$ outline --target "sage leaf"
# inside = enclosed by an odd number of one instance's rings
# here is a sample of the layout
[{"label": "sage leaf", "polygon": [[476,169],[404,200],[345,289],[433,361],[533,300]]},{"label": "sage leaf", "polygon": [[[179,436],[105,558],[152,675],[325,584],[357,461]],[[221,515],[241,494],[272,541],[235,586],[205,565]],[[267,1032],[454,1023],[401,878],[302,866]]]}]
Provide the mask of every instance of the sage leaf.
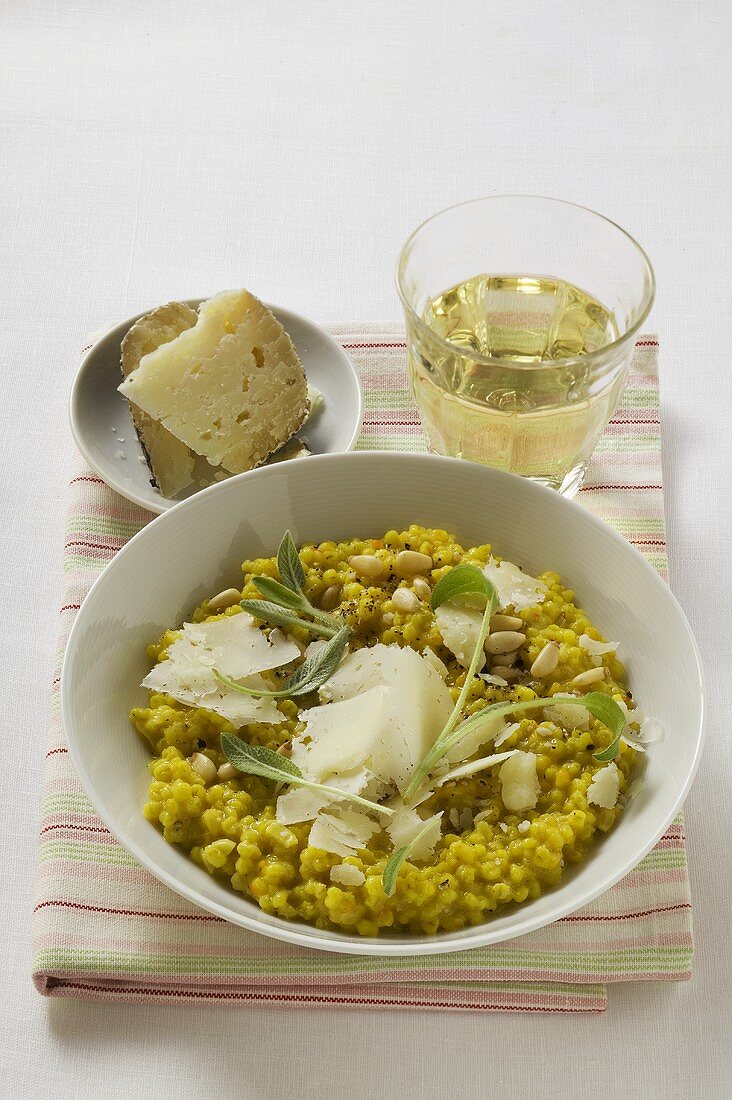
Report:
[{"label": "sage leaf", "polygon": [[321,687],[338,667],[343,656],[350,632],[344,627],[320,649],[300,665],[280,688],[275,690],[254,688],[240,684],[214,669],[217,680],[229,688],[240,693],[258,697],[281,698],[307,694]]},{"label": "sage leaf", "polygon": [[251,581],[264,598],[280,606],[294,610],[303,610],[309,607],[307,600],[300,594],[294,591],[272,578],[264,576],[254,576]]},{"label": "sage leaf", "polygon": [[384,891],[387,897],[393,897],[400,868],[416,845],[433,826],[431,819],[412,839],[409,843],[395,851],[387,862],[382,875],[382,883]]},{"label": "sage leaf", "polygon": [[609,762],[615,760],[619,752],[622,735],[626,727],[627,717],[615,700],[600,692],[593,692],[581,697],[581,704],[587,708],[593,716],[609,729],[613,735],[613,740],[609,746],[603,750],[593,754],[594,758],[601,762]]},{"label": "sage leaf", "polygon": [[370,811],[391,817],[393,809],[339,789],[305,779],[299,767],[289,759],[263,746],[250,744],[237,737],[227,733],[221,733],[221,748],[232,765],[244,774],[254,775],[279,783],[303,787],[328,794],[335,799],[353,802],[363,806]]},{"label": "sage leaf", "polygon": [[438,581],[432,592],[430,604],[433,611],[437,609],[440,605],[458,596],[472,595],[476,594],[485,597],[486,602],[493,600],[497,604],[498,600],[494,586],[479,568],[470,564],[462,564],[453,568]]},{"label": "sage leaf", "polygon": [[290,610],[270,601],[254,599],[246,599],[239,602],[242,609],[254,617],[269,624],[287,628],[300,627],[320,637],[331,638],[336,634],[342,625],[335,620],[331,623],[314,623],[299,617]]},{"label": "sage leaf", "polygon": [[282,538],[277,555],[277,563],[281,581],[292,591],[302,594],[305,583],[305,573],[295,543],[289,530],[287,530]]}]

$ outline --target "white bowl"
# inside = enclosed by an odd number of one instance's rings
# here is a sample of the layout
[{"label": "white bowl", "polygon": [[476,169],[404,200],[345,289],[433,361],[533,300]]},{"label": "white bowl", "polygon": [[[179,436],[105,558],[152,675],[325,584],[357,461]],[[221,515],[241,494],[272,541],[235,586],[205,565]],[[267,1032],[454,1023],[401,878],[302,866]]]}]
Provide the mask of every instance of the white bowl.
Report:
[{"label": "white bowl", "polygon": [[[178,503],[181,498],[165,498],[151,482],[151,475],[131,418],[127,401],[117,390],[122,378],[120,367],[120,345],[129,328],[143,313],[121,323],[97,340],[82,359],[72,387],[69,408],[71,428],[79,450],[104,481],[124,497],[150,511],[161,513]],[[359,377],[351,360],[343,349],[326,331],[302,316],[277,306],[269,306],[292,339],[309,383],[323,394],[324,402],[296,435],[306,441],[313,454],[339,453],[352,450],[359,432],[363,413],[363,401]],[[196,309],[203,299],[192,299],[187,304]],[[192,488],[183,492],[182,498],[192,495],[197,491]]]},{"label": "white bowl", "polygon": [[[703,687],[698,651],[682,611],[666,585],[633,547],[581,506],[518,477],[464,461],[433,456],[374,452],[316,457],[246,473],[200,493],[151,522],[111,562],[82,604],[68,643],[62,678],[63,719],[74,766],[96,809],[115,836],[149,871],[184,897],[222,918],[272,937],[322,950],[379,955],[439,953],[504,941],[541,927],[582,907],[628,873],[656,843],[678,811],[695,773],[702,745]],[[413,522],[453,530],[465,546],[491,542],[497,552],[531,571],[557,570],[606,636],[620,642],[634,695],[645,712],[661,720],[666,736],[643,757],[645,787],[629,804],[616,829],[557,887],[536,900],[463,931],[435,936],[397,935],[369,939],[288,922],[263,913],[254,903],[215,880],[162,837],[141,813],[148,783],[148,750],[128,722],[127,711],[147,698],[139,683],[149,668],[144,649],[168,625],[177,624],[208,594],[240,582],[241,560],[274,553],[284,530],[290,528],[297,542],[375,536]]]}]

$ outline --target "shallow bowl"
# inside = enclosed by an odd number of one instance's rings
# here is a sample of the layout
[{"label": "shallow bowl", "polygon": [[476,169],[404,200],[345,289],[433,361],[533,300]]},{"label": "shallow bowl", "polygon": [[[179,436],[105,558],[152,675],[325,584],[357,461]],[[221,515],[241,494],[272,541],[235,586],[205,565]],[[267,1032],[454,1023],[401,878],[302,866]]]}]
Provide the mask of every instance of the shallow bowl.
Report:
[{"label": "shallow bowl", "polygon": [[[629,543],[580,505],[518,477],[464,461],[433,456],[367,452],[317,457],[245,473],[201,492],[152,521],[117,554],[86,597],[70,635],[62,676],[63,719],[74,766],[99,814],[118,840],[157,878],[210,913],[268,936],[321,950],[378,955],[414,955],[453,951],[508,940],[546,925],[581,908],[633,869],[663,834],[682,804],[698,765],[703,735],[703,683],[698,651],[686,619],[668,587]],[[203,598],[225,587],[241,585],[241,561],[274,553],[287,527],[298,543],[373,536],[414,523],[453,530],[465,547],[490,542],[497,552],[533,573],[556,569],[605,636],[619,642],[633,694],[646,713],[660,719],[666,735],[642,757],[643,788],[628,805],[615,830],[592,849],[584,863],[568,872],[563,883],[538,899],[458,932],[435,935],[386,935],[370,939],[289,922],[261,912],[256,904],[218,882],[172,845],[141,815],[147,792],[149,752],[128,721],[129,707],[144,704],[147,694],[138,686],[150,666],[144,651],[168,626],[179,624]]]}]

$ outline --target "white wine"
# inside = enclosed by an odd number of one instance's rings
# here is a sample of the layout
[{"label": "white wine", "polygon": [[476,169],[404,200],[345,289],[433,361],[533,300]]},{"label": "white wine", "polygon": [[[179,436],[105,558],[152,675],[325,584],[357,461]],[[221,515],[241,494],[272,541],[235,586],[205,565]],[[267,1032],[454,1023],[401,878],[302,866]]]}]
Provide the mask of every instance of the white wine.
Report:
[{"label": "white wine", "polygon": [[449,342],[492,358],[509,359],[518,363],[553,363],[559,360],[581,356],[598,349],[616,338],[617,329],[612,312],[584,291],[560,279],[529,276],[477,275],[446,291],[429,302],[424,313],[424,320],[433,331]]},{"label": "white wine", "polygon": [[622,372],[606,370],[612,359],[588,355],[614,343],[619,331],[613,312],[584,291],[560,279],[551,277],[482,274],[473,277],[429,300],[422,317],[429,330],[409,346],[410,379],[430,446],[436,451],[475,460],[531,477],[565,491],[581,478],[589,454],[618,401],[623,383]]}]

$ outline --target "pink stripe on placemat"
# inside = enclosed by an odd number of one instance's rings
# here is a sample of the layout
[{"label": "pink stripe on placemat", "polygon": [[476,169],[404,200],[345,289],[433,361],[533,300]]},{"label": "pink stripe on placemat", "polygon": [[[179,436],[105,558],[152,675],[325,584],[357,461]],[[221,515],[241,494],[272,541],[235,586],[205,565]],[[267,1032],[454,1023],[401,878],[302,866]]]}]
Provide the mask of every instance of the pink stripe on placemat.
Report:
[{"label": "pink stripe on placemat", "polygon": [[[606,983],[641,980],[673,981],[689,977],[693,949],[690,900],[683,826],[679,818],[635,871],[585,909],[541,930],[508,943],[440,956],[380,958],[334,955],[297,947],[250,933],[196,908],[164,887],[121,848],[95,814],[73,772],[59,716],[58,693],[63,648],[75,616],[91,584],[118,549],[152,517],[118,497],[82,463],[71,478],[64,566],[66,578],[45,772],[34,929],[34,983],[44,995],[157,1003],[215,1003],[446,1011],[601,1012],[607,1005]],[[661,473],[656,339],[639,339],[623,400],[597,450],[578,500],[617,528],[665,576],[666,558]],[[404,337],[399,326],[347,326],[332,330],[360,369],[367,404],[360,448],[426,450],[418,418],[406,385]]]}]

